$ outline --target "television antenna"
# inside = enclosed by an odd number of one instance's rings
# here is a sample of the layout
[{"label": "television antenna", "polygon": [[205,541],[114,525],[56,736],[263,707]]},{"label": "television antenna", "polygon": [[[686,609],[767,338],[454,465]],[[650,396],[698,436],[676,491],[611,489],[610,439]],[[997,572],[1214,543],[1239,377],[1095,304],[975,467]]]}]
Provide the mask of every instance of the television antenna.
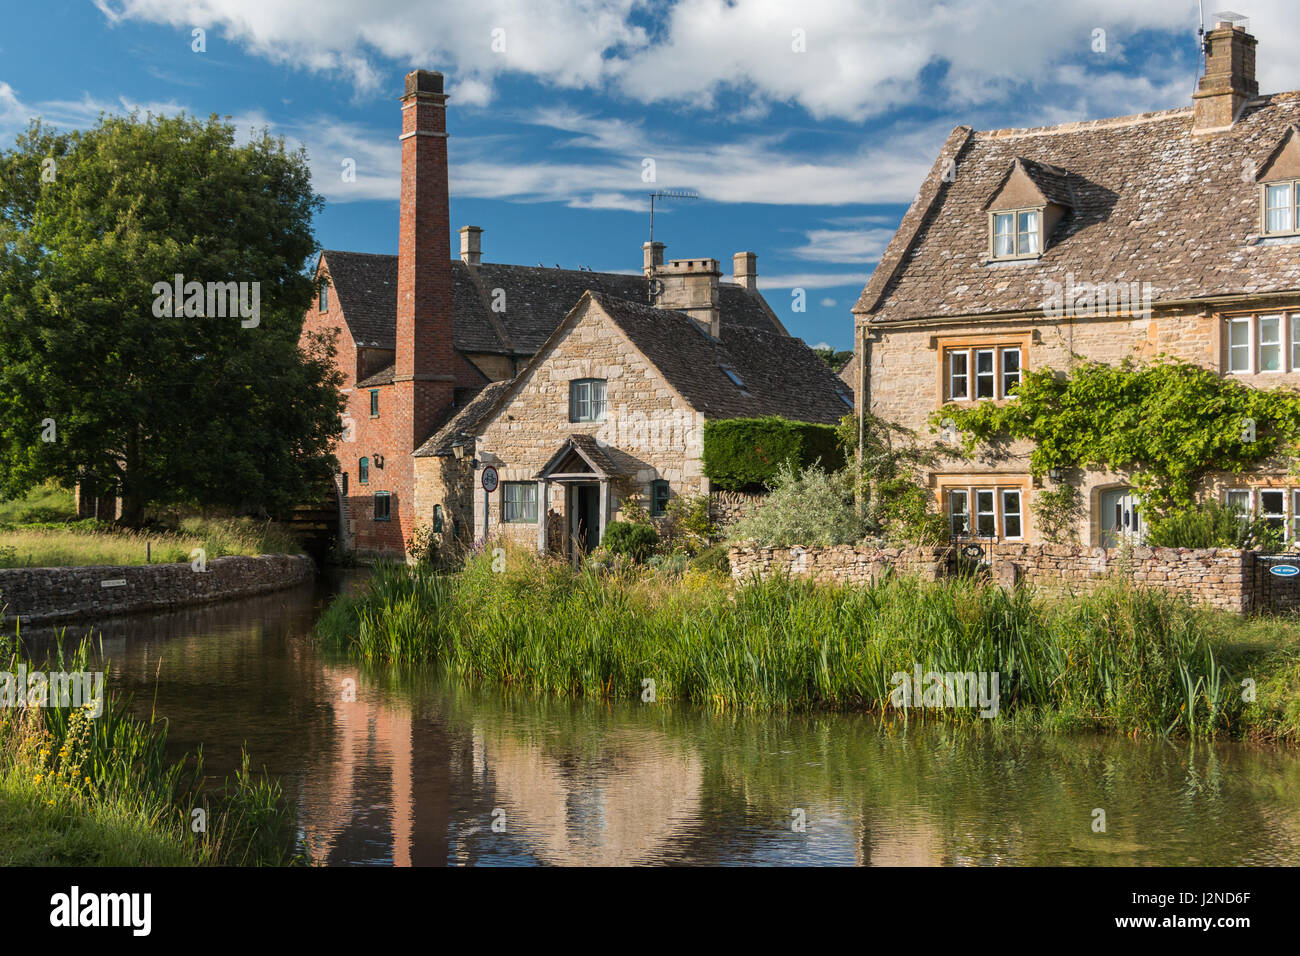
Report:
[{"label": "television antenna", "polygon": [[650,194],[650,242],[654,242],[654,216],[656,200],[699,199],[699,194],[691,190],[677,189],[667,189]]}]

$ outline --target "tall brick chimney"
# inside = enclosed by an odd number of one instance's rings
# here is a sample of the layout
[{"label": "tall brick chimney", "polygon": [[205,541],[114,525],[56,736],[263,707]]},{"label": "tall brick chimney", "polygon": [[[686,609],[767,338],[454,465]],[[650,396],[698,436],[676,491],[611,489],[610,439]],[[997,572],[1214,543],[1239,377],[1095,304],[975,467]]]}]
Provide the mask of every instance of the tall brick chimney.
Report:
[{"label": "tall brick chimney", "polygon": [[1204,132],[1231,127],[1248,101],[1258,96],[1259,90],[1255,75],[1256,40],[1243,26],[1223,19],[1205,37],[1206,71],[1193,98],[1194,102],[1194,132]]},{"label": "tall brick chimney", "polygon": [[395,387],[397,430],[393,437],[409,461],[409,453],[429,437],[439,416],[453,401],[456,362],[452,334],[452,311],[445,101],[442,73],[420,70],[406,74],[402,110],[403,124],[396,324]]}]

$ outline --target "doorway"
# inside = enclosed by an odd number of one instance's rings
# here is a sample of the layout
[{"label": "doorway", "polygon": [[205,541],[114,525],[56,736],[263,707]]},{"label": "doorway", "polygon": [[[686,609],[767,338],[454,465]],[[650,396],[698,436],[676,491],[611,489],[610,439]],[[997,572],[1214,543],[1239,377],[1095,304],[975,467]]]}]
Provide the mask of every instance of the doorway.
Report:
[{"label": "doorway", "polygon": [[1140,501],[1129,488],[1116,488],[1101,492],[1100,498],[1100,534],[1102,546],[1108,548],[1117,546],[1126,541],[1135,544],[1141,543],[1145,538],[1145,525],[1141,516]]},{"label": "doorway", "polygon": [[600,535],[600,485],[596,483],[571,484],[569,507],[571,517],[570,524],[570,534],[575,550],[575,556],[588,554],[599,545]]}]

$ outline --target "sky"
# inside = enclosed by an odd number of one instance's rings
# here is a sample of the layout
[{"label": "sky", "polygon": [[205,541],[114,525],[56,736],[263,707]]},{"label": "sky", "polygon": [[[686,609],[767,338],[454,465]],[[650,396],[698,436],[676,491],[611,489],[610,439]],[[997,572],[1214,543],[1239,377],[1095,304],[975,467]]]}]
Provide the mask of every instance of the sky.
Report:
[{"label": "sky", "polygon": [[[1200,67],[1195,0],[911,0],[907,2],[731,0],[473,0],[41,0],[0,0],[0,149],[35,117],[62,129],[92,126],[101,111],[229,116],[242,131],[265,128],[308,151],[315,189],[327,202],[314,227],[321,248],[396,253],[401,77],[412,68],[438,69],[447,77],[451,224],[481,226],[485,261],[635,272],[649,231],[649,193],[668,189],[695,190],[700,199],[657,202],[654,229],[669,258],[717,258],[728,276],[735,251],[757,252],[760,288],[789,330],[813,345],[852,348],[852,306],[953,126],[1025,127],[1188,106]],[[1300,43],[1294,0],[1251,0],[1243,12],[1257,38],[1261,92],[1300,89],[1293,51]]]}]

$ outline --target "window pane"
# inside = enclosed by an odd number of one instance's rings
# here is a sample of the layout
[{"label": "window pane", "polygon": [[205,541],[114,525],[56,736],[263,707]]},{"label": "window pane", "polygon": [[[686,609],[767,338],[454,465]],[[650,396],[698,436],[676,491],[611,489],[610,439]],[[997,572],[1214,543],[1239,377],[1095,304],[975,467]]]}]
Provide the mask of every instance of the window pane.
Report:
[{"label": "window pane", "polygon": [[1259,316],[1258,321],[1258,329],[1260,353],[1260,371],[1278,371],[1281,367],[1281,315]]},{"label": "window pane", "polygon": [[1296,490],[1292,492],[1291,529],[1291,535],[1293,540],[1300,541],[1300,490]]},{"label": "window pane", "polygon": [[1227,507],[1238,512],[1243,522],[1249,518],[1251,509],[1250,492],[1246,490],[1230,490],[1226,493],[1225,502]]},{"label": "window pane", "polygon": [[1002,491],[1003,536],[1010,538],[1016,538],[1021,537],[1021,492],[1013,490]]},{"label": "window pane", "polygon": [[986,537],[994,537],[996,533],[996,528],[994,510],[994,490],[977,490],[975,494],[977,516],[976,531],[979,536]]},{"label": "window pane", "polygon": [[1003,397],[1009,394],[1020,384],[1020,350],[1016,348],[1002,350],[1002,373],[1003,377],[1002,388]]},{"label": "window pane", "polygon": [[994,256],[1010,256],[1015,254],[1014,218],[1012,213],[994,215]]},{"label": "window pane", "polygon": [[1292,314],[1289,316],[1290,326],[1291,352],[1290,367],[1292,371],[1300,371],[1300,314]]},{"label": "window pane", "polygon": [[1249,319],[1244,318],[1230,320],[1229,329],[1229,370],[1235,372],[1247,372],[1250,368],[1250,332]]},{"label": "window pane", "polygon": [[367,458],[361,458],[359,461],[358,470],[359,482],[363,484],[368,483],[369,459]]},{"label": "window pane", "polygon": [[591,414],[592,420],[599,421],[604,420],[606,404],[606,382],[601,380],[591,382]]},{"label": "window pane", "polygon": [[950,399],[965,399],[969,397],[968,370],[969,354],[964,351],[954,351],[949,353],[950,373]]},{"label": "window pane", "polygon": [[975,351],[976,365],[976,398],[982,399],[995,397],[994,350],[989,350],[979,350]]},{"label": "window pane", "polygon": [[1270,527],[1281,529],[1285,526],[1285,490],[1261,490],[1259,494],[1261,515],[1265,518]]},{"label": "window pane", "polygon": [[949,496],[949,501],[951,533],[955,535],[965,534],[969,532],[969,508],[968,493],[964,491],[950,491]]},{"label": "window pane", "polygon": [[1039,250],[1038,223],[1038,212],[1025,212],[1019,214],[1019,254],[1024,255],[1036,254]]},{"label": "window pane", "polygon": [[1284,232],[1293,230],[1293,216],[1292,183],[1266,186],[1267,224],[1267,232]]}]

